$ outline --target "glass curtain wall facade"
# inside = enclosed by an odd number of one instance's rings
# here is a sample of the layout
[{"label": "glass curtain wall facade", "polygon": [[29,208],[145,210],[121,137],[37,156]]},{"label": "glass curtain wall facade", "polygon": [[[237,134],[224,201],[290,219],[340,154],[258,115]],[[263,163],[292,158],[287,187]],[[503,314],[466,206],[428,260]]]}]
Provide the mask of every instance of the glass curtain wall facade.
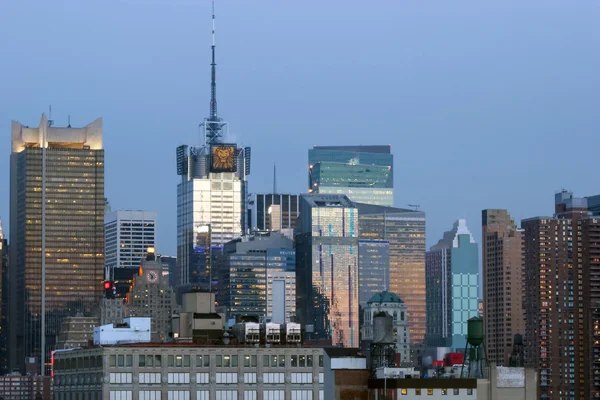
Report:
[{"label": "glass curtain wall facade", "polygon": [[397,294],[405,302],[409,314],[411,343],[413,346],[422,344],[426,330],[426,304],[425,259],[426,247],[425,236],[426,224],[424,212],[397,208],[356,203],[359,214],[360,236],[361,240],[384,240],[389,242],[390,262],[390,270],[389,291]]},{"label": "glass curtain wall facade", "polygon": [[308,160],[309,164],[309,193],[318,194],[342,194],[348,196],[350,200],[357,202],[387,206],[393,206],[393,158],[390,145],[378,145],[376,146],[316,146],[309,150]]},{"label": "glass curtain wall facade", "polygon": [[53,349],[63,318],[78,314],[89,316],[101,296],[104,273],[104,154],[102,147],[102,123],[100,118],[84,128],[53,128],[43,115],[39,128],[28,128],[13,120],[12,129],[11,181],[11,270],[16,282],[12,288],[15,301],[12,310],[14,335],[11,335],[11,359],[14,367],[23,368],[24,357],[35,357],[43,362],[42,372],[47,373],[50,353]]},{"label": "glass curtain wall facade", "polygon": [[[278,233],[274,232],[269,235],[246,236],[228,243],[224,246],[224,254],[219,257],[215,265],[215,273],[217,277],[217,292],[216,297],[218,304],[226,309],[228,319],[244,316],[255,316],[260,320],[270,315],[269,311],[273,312],[272,302],[269,302],[269,293],[273,294],[273,281],[283,277],[285,292],[290,295],[292,281],[291,277],[294,273],[294,262],[289,259],[294,258],[293,241]],[[291,304],[291,300],[284,297],[282,301],[287,304]],[[289,316],[293,315],[293,309],[289,308],[284,312],[289,311]],[[289,275],[286,280],[285,272]]]},{"label": "glass curtain wall facade", "polygon": [[359,281],[360,285],[359,292],[359,302],[362,307],[376,294],[389,289],[390,259],[390,253],[389,242],[384,240],[359,240]]},{"label": "glass curtain wall facade", "polygon": [[301,226],[297,227],[296,250],[297,314],[302,324],[314,328],[314,337],[322,339],[330,339],[334,345],[341,344],[346,347],[359,347],[358,240],[359,233],[358,212],[353,203],[345,195],[301,195]]},{"label": "glass curtain wall facade", "polygon": [[479,279],[478,268],[478,248],[473,237],[467,227],[466,221],[461,219],[455,223],[452,230],[445,233],[442,239],[426,253],[427,289],[427,345],[434,347],[450,347],[459,351],[465,348],[467,331],[467,320],[478,315],[478,285]]},{"label": "glass curtain wall facade", "polygon": [[[203,233],[206,226],[210,224],[211,250],[216,256],[224,244],[243,235],[246,229],[246,197],[247,183],[246,178],[249,174],[250,148],[235,148],[233,164],[226,172],[219,172],[210,161],[214,159],[209,146],[195,147],[180,146],[177,150],[178,163],[177,169],[182,181],[178,184],[177,222],[178,236],[177,261],[181,285],[194,285],[208,289],[211,271],[206,266],[206,254],[195,252],[197,233]],[[235,145],[222,145],[223,149]]]},{"label": "glass curtain wall facade", "polygon": [[292,194],[256,194],[251,201],[250,206],[251,212],[250,216],[252,230],[266,231],[267,230],[273,230],[272,223],[272,215],[273,210],[272,205],[278,205],[280,212],[281,229],[295,229],[296,221],[299,211],[299,196]]}]

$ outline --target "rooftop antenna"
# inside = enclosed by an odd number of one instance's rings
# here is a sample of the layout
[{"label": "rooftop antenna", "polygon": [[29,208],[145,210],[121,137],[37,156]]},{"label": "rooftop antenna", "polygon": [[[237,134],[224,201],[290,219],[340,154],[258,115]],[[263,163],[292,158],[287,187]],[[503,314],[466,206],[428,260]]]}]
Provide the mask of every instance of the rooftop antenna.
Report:
[{"label": "rooftop antenna", "polygon": [[418,211],[420,207],[420,205],[416,204],[406,204],[414,210],[412,211]]},{"label": "rooftop antenna", "polygon": [[217,110],[216,87],[216,58],[215,54],[216,50],[215,33],[215,1],[212,0],[212,41],[211,50],[212,54],[211,71],[211,90],[210,113],[209,117],[205,119],[203,124],[205,131],[205,140],[207,145],[210,145],[221,142],[223,135],[223,128],[226,124],[218,117]]},{"label": "rooftop antenna", "polygon": [[276,172],[276,165],[274,162],[273,175],[273,194],[277,194],[277,189]]},{"label": "rooftop antenna", "polygon": [[52,119],[52,108],[50,104],[49,107],[49,112],[48,127],[54,126],[53,125],[54,121]]},{"label": "rooftop antenna", "polygon": [[72,115],[68,114],[68,126],[66,127],[71,128],[71,116]]}]

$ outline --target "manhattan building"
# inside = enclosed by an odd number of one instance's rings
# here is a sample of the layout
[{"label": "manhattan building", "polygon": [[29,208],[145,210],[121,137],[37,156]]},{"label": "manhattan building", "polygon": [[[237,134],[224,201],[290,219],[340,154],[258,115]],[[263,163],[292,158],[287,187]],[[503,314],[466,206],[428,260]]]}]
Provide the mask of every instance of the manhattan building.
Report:
[{"label": "manhattan building", "polygon": [[218,281],[217,302],[227,310],[227,319],[245,316],[253,316],[260,320],[270,318],[279,323],[290,322],[291,317],[295,315],[296,301],[295,252],[293,246],[293,240],[286,238],[276,231],[269,234],[259,234],[246,236],[225,244],[224,253],[215,265],[215,273]]},{"label": "manhattan building", "polygon": [[0,220],[0,375],[6,374],[8,371],[8,357],[9,353],[8,348],[8,332],[9,328],[8,319],[9,289],[8,270],[9,249],[8,246],[8,242],[4,235],[2,228],[2,223]]},{"label": "manhattan building", "polygon": [[164,341],[169,337],[169,333],[171,329],[171,320],[172,314],[176,306],[175,291],[169,286],[168,277],[163,276],[162,271],[162,264],[154,255],[153,249],[149,249],[147,256],[143,261],[139,269],[139,275],[135,277],[133,285],[126,307],[126,312],[129,317],[148,317],[152,319],[152,341]]},{"label": "manhattan building", "polygon": [[358,239],[359,235],[358,212],[354,204],[344,195],[320,195],[301,195],[301,211],[296,236],[296,279],[297,313],[301,324],[310,326],[314,331],[315,338],[330,339],[334,345],[341,344],[347,347],[359,347],[359,312]]},{"label": "manhattan building", "polygon": [[555,213],[553,217],[538,217],[522,220],[522,226],[525,232],[525,312],[526,318],[525,351],[526,361],[537,367],[539,376],[539,391],[541,398],[562,398],[591,399],[597,397],[600,390],[600,366],[598,360],[600,353],[597,324],[600,296],[600,218],[592,215],[586,198],[574,198],[571,192],[561,191],[555,195]]},{"label": "manhattan building", "polygon": [[389,290],[390,268],[390,250],[389,241],[383,240],[359,240],[359,280],[360,284],[359,291],[359,302],[361,307],[365,306],[368,301],[375,295],[379,293],[383,290]]},{"label": "manhattan building", "polygon": [[288,229],[294,229],[299,212],[299,196],[294,194],[275,194],[254,194],[250,203],[250,215],[249,219],[252,230],[265,231]]},{"label": "manhattan building", "polygon": [[427,326],[426,343],[428,347],[449,347],[456,351],[464,351],[466,345],[467,327],[468,319],[478,316],[479,312],[478,307],[479,300],[478,293],[479,280],[478,249],[476,242],[468,228],[464,219],[458,219],[450,231],[444,233],[443,238],[426,253],[427,315]]},{"label": "manhattan building", "polygon": [[487,356],[489,361],[499,365],[508,366],[513,346],[514,335],[518,334],[525,336],[525,324],[523,304],[523,293],[525,288],[523,284],[523,232],[518,228],[513,219],[506,210],[496,209],[482,210],[482,250],[484,322]]},{"label": "manhattan building", "polygon": [[119,210],[105,215],[105,265],[108,270],[115,268],[138,268],[141,261],[145,258],[146,250],[150,247],[156,247],[155,229],[156,225],[156,213],[145,211]]},{"label": "manhattan building", "polygon": [[[426,330],[426,303],[425,258],[426,249],[425,234],[425,213],[420,211],[364,204],[356,204],[359,214],[360,240],[383,240],[389,242],[389,291],[398,295],[406,305],[410,323],[410,334],[412,349],[416,351],[423,342]],[[412,357],[419,357],[415,352]]]},{"label": "manhattan building", "polygon": [[383,312],[392,317],[392,335],[394,342],[396,353],[400,355],[400,362],[405,363],[410,361],[410,334],[408,316],[405,303],[396,295],[387,291],[383,291],[372,296],[367,302],[363,310],[362,340],[366,342],[365,346],[373,342],[374,338],[374,326],[375,316],[379,313]]},{"label": "manhattan building", "polygon": [[[215,34],[213,13],[213,39],[212,46],[210,115],[201,125],[204,135],[204,143],[198,146],[189,146],[185,145],[177,147],[177,174],[181,179],[177,189],[177,263],[180,274],[179,285],[194,285],[208,289],[210,285],[210,264],[214,255],[211,248],[221,248],[226,243],[242,236],[249,228],[247,224],[247,177],[250,173],[250,148],[226,142],[228,125],[217,113],[216,85]],[[206,236],[208,236],[210,245],[206,246]],[[200,248],[208,249],[199,253]]]},{"label": "manhattan building", "polygon": [[378,145],[374,146],[315,146],[309,150],[308,158],[309,168],[309,193],[318,194],[343,194],[353,201],[363,203],[387,206],[393,206],[393,158],[390,145]]},{"label": "manhattan building", "polygon": [[10,275],[15,279],[11,289],[11,352],[12,366],[22,368],[25,357],[34,357],[49,364],[49,356],[54,347],[63,318],[77,314],[89,316],[101,295],[104,272],[104,151],[102,147],[102,123],[101,118],[82,128],[56,127],[43,115],[38,128],[30,128],[13,120],[12,126],[11,181],[11,222]]}]

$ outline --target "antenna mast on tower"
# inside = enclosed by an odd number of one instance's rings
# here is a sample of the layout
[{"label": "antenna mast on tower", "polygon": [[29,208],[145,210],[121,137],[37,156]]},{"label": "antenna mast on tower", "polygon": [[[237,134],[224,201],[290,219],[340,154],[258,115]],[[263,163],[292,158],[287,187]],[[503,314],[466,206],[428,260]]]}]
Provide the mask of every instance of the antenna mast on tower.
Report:
[{"label": "antenna mast on tower", "polygon": [[217,110],[216,87],[216,62],[215,23],[215,1],[212,0],[212,40],[211,51],[212,55],[211,70],[211,89],[210,112],[209,117],[205,119],[202,125],[204,127],[205,141],[207,145],[210,145],[221,142],[223,137],[223,129],[227,124],[218,117]]},{"label": "antenna mast on tower", "polygon": [[274,162],[273,177],[273,194],[277,194],[277,188],[276,171],[276,165]]}]

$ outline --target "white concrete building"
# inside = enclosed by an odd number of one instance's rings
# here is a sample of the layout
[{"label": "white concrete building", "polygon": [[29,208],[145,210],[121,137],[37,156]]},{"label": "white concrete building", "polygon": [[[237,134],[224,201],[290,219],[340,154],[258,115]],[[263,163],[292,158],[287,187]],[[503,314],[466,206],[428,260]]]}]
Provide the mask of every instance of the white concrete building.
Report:
[{"label": "white concrete building", "polygon": [[110,269],[115,268],[132,268],[139,267],[141,260],[145,257],[146,251],[149,247],[156,247],[156,213],[148,211],[120,210],[106,214],[104,222],[105,234],[105,267]]},{"label": "white concrete building", "polygon": [[267,308],[266,317],[273,322],[280,324],[291,322],[292,316],[295,316],[296,304],[296,284],[295,271],[267,269]]},{"label": "white concrete building", "polygon": [[131,318],[125,318],[123,324],[110,324],[97,327],[94,328],[94,345],[113,345],[121,343],[142,343],[151,341],[151,318],[129,317]]}]

